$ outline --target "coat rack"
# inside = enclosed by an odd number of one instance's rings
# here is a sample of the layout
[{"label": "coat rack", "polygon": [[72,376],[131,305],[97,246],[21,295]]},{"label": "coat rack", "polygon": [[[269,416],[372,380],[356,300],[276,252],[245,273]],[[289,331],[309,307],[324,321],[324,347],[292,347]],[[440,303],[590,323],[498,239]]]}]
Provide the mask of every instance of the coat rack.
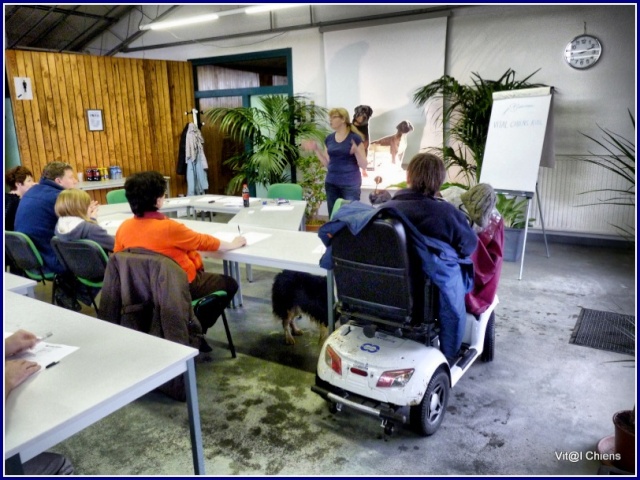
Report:
[{"label": "coat rack", "polygon": [[201,110],[200,113],[197,109],[193,108],[190,112],[184,112],[184,115],[192,115],[193,117],[193,124],[197,127],[203,126],[206,124],[203,122],[199,124],[198,119],[198,115],[203,113]]}]

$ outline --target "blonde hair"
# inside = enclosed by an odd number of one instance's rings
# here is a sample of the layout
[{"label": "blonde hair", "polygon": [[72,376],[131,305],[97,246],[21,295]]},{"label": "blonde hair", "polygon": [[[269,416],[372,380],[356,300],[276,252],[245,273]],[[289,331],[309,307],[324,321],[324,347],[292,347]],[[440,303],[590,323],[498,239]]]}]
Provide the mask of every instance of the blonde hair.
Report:
[{"label": "blonde hair", "polygon": [[79,217],[86,221],[92,221],[88,216],[88,209],[91,202],[91,198],[87,192],[79,189],[64,189],[58,196],[55,205],[55,212],[58,217],[73,216]]},{"label": "blonde hair", "polygon": [[358,135],[364,142],[365,138],[364,136],[351,122],[351,118],[349,113],[346,109],[342,108],[331,108],[328,113],[329,117],[336,115],[340,116],[344,120],[346,125],[351,132]]}]

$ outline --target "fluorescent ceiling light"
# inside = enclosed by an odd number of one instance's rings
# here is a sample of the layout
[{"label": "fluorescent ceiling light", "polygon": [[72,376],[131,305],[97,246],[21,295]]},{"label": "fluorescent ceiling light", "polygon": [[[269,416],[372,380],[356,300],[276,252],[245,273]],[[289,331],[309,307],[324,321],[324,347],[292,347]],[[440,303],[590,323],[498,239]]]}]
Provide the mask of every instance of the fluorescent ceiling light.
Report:
[{"label": "fluorescent ceiling light", "polygon": [[281,4],[277,5],[262,5],[245,8],[245,13],[250,14],[263,12],[282,9],[295,7],[300,6],[297,4]]},{"label": "fluorescent ceiling light", "polygon": [[215,20],[219,18],[219,14],[207,14],[201,15],[195,17],[191,17],[178,20],[170,21],[164,21],[155,23],[151,23],[146,25],[140,26],[140,30],[158,30],[200,23],[202,23]]}]

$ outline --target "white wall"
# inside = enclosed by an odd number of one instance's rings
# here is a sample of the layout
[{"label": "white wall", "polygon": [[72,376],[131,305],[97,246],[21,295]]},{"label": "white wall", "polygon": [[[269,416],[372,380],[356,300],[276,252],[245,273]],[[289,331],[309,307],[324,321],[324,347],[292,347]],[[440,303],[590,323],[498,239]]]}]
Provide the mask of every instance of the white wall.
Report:
[{"label": "white wall", "polygon": [[[583,132],[598,137],[598,125],[632,139],[636,137],[628,118],[627,109],[636,114],[636,5],[512,5],[508,6],[470,6],[453,9],[448,21],[445,54],[445,72],[463,83],[471,82],[471,73],[475,72],[485,79],[496,79],[509,68],[514,69],[519,80],[539,69],[530,81],[554,86],[555,151],[558,162],[570,162],[573,157],[599,151],[594,144],[579,134]],[[181,60],[292,47],[293,57],[294,89],[295,93],[310,93],[319,105],[326,105],[327,95],[326,81],[333,73],[324,69],[323,36],[316,27],[274,35],[252,36],[129,54],[136,57]],[[581,178],[579,171],[559,168],[568,178],[554,178],[555,171],[546,172],[540,179],[546,182],[553,177],[554,188],[542,185],[546,228],[552,230],[616,236],[616,231],[608,224],[606,213],[603,220],[594,219],[591,224],[571,223],[571,214],[555,221],[554,208],[566,212],[578,211],[575,206],[583,202],[583,198],[568,197],[562,192],[567,181],[578,193],[592,188],[591,180]],[[563,52],[567,43],[584,32],[585,21],[588,33],[596,35],[603,43],[603,54],[598,64],[585,71],[575,70],[564,63]],[[405,41],[390,48],[410,52],[419,63],[426,54]],[[412,151],[426,146],[419,134],[408,137]],[[387,78],[401,78],[406,72],[381,69],[378,74]],[[635,212],[630,209],[621,216],[635,224]],[[131,46],[139,46],[150,43],[143,37]],[[360,4],[364,17],[372,7]],[[426,128],[437,128],[432,122],[425,122]],[[413,64],[406,64],[407,71],[411,71]],[[425,78],[423,84],[429,83],[433,78]],[[172,42],[182,39],[174,36]],[[428,136],[438,138],[436,133]]]}]

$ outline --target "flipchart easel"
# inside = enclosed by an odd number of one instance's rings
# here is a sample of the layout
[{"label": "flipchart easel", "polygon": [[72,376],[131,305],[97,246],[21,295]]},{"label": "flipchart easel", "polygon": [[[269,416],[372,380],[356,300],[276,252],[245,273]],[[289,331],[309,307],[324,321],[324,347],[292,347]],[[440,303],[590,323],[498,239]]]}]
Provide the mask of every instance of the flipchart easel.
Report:
[{"label": "flipchart easel", "polygon": [[540,166],[552,168],[555,164],[553,137],[553,117],[552,113],[553,87],[541,87],[513,91],[495,92],[493,96],[493,103],[488,136],[484,154],[480,182],[492,185],[497,193],[526,198],[527,202],[519,279],[522,278],[532,199],[535,194],[540,215],[547,256],[550,257],[537,181]]}]

